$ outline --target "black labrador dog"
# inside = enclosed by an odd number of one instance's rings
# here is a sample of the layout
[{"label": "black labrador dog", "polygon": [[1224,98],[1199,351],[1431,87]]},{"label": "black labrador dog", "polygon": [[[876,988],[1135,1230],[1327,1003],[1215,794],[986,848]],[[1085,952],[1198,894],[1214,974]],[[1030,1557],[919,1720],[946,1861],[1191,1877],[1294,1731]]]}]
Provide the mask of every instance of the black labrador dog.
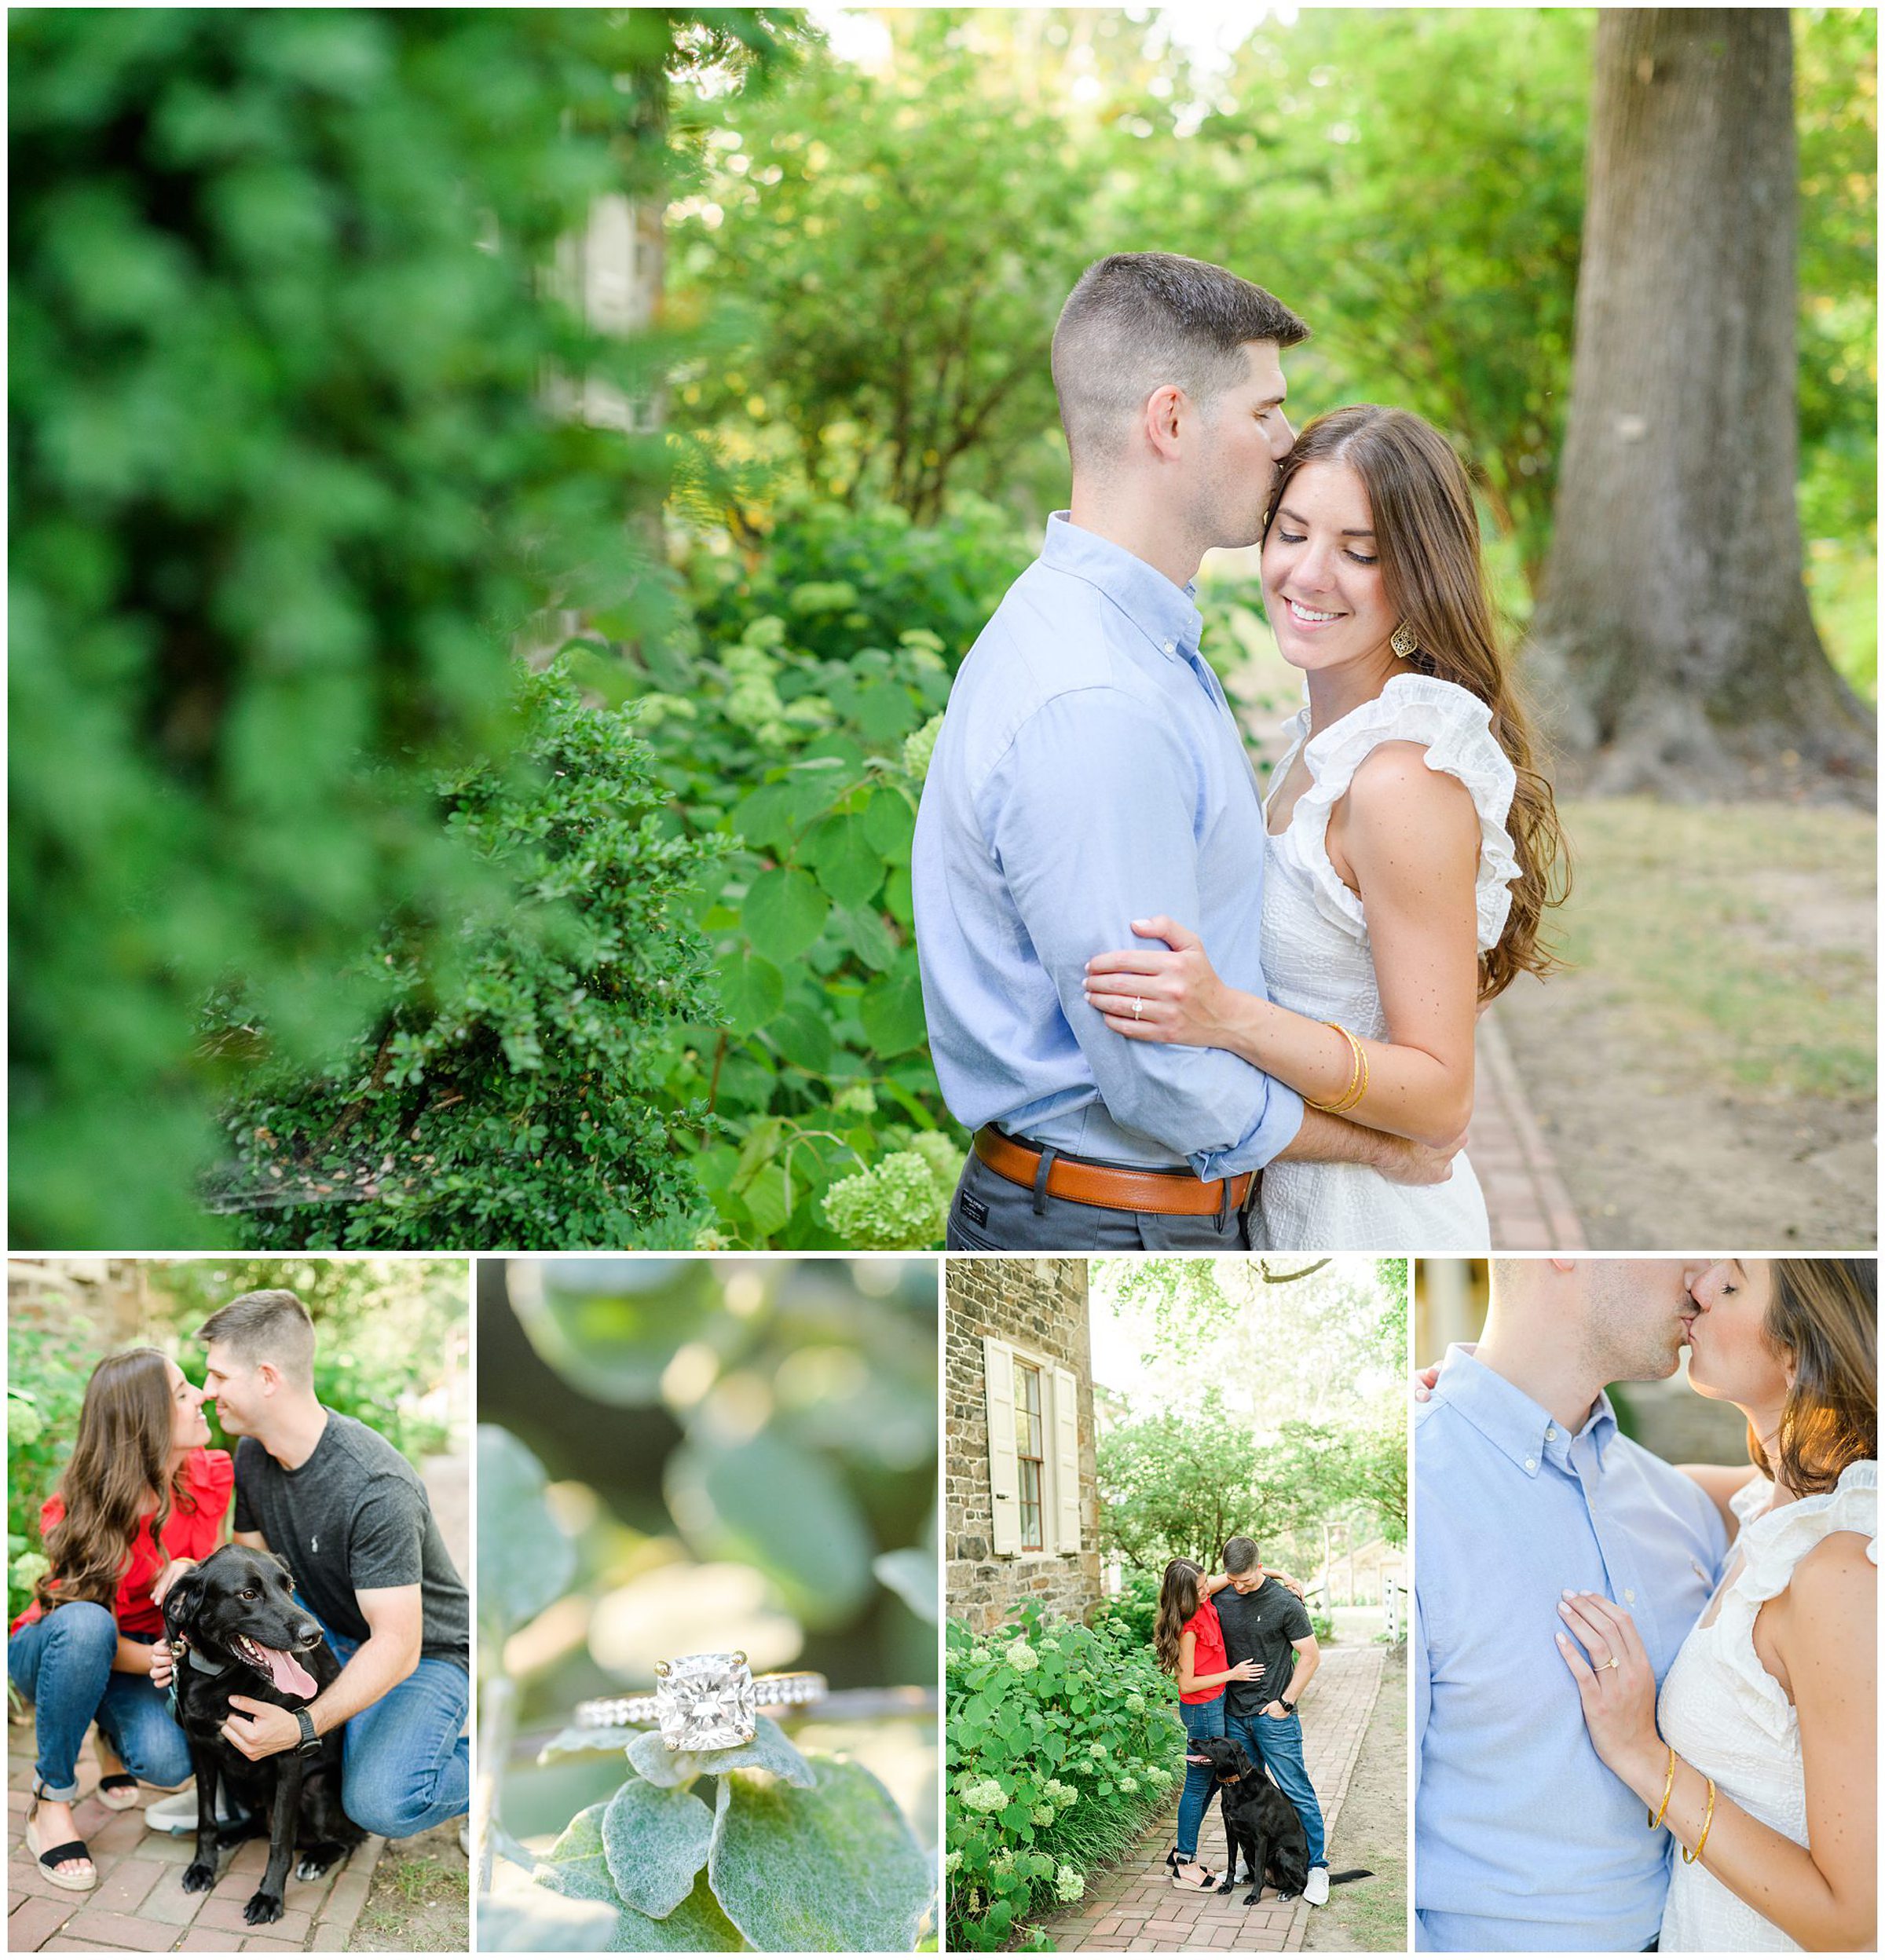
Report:
[{"label": "black labrador dog", "polygon": [[[305,1880],[320,1876],[366,1837],[341,1808],[342,1738],[331,1731],[308,1755],[291,1748],[253,1762],[221,1737],[233,1693],[295,1710],[312,1701],[341,1671],[319,1625],[294,1599],[291,1575],[281,1561],[269,1554],[229,1545],[181,1577],[165,1596],[163,1614],[174,1662],[174,1712],[188,1739],[196,1781],[198,1822],[195,1859],[181,1875],[184,1890],[196,1893],[214,1886],[221,1849],[266,1827],[271,1849],[262,1880],[243,1910],[249,1925],[269,1924],[282,1918],[287,1873],[295,1850],[302,1850],[296,1874]],[[226,1832],[218,1827],[217,1797],[219,1784],[248,1817]]]},{"label": "black labrador dog", "polygon": [[1266,1881],[1286,1900],[1301,1895],[1308,1879],[1308,1848],[1305,1827],[1294,1806],[1261,1768],[1253,1764],[1241,1743],[1228,1736],[1195,1739],[1191,1746],[1195,1755],[1209,1761],[1217,1783],[1227,1838],[1228,1863],[1218,1892],[1227,1893],[1235,1889],[1239,1857],[1243,1856],[1250,1888],[1242,1903],[1256,1904]]}]

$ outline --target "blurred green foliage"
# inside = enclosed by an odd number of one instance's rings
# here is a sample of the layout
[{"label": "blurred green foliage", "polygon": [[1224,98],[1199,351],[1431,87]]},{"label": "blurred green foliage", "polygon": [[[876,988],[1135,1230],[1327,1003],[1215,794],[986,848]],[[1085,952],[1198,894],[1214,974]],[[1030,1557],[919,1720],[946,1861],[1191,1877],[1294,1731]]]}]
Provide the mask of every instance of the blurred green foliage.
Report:
[{"label": "blurred green foliage", "polygon": [[[1231,265],[1301,310],[1315,336],[1290,358],[1294,415],[1370,398],[1415,408],[1447,430],[1478,467],[1489,528],[1535,580],[1547,548],[1579,268],[1593,16],[1589,9],[1304,9],[1256,23],[1229,55],[1186,43],[1161,20],[1109,9],[939,9],[882,16],[889,46],[866,64],[818,55],[764,101],[703,105],[714,122],[703,181],[679,229],[676,285],[741,309],[745,341],[681,389],[678,410],[730,456],[770,462],[786,479],[930,513],[958,485],[1007,496],[1031,513],[1064,484],[1046,368],[1058,304],[1081,266],[1106,250],[1174,250]],[[1795,13],[1801,170],[1800,422],[1809,530],[1875,536],[1876,14],[1868,9],[1809,9]],[[952,430],[996,386],[1000,408],[967,448],[952,448]]]},{"label": "blurred green foliage", "polygon": [[196,1033],[205,996],[236,982],[280,1055],[317,1063],[375,1011],[358,952],[392,918],[440,935],[489,880],[434,807],[435,774],[502,759],[518,735],[509,682],[513,642],[548,607],[583,610],[624,637],[658,630],[666,609],[630,510],[653,508],[667,474],[661,442],[559,417],[545,398],[558,378],[583,375],[642,398],[672,349],[593,331],[542,272],[598,195],[651,190],[663,163],[664,71],[680,35],[689,59],[722,71],[740,38],[767,42],[755,15],[737,9],[41,9],[11,15],[12,1240],[35,1245],[203,1244],[193,1187],[219,1144],[212,1108],[246,1058]]},{"label": "blurred green foliage", "polygon": [[[147,1344],[167,1352],[192,1380],[201,1383],[203,1357],[195,1331],[211,1314],[245,1292],[285,1287],[302,1299],[316,1324],[315,1391],[324,1406],[367,1423],[413,1461],[445,1449],[452,1440],[442,1391],[469,1368],[467,1263],[452,1260],[253,1260],[236,1258],[152,1262],[137,1326],[119,1337],[79,1285],[55,1298],[13,1297],[7,1321],[9,1618],[28,1603],[31,1585],[20,1584],[18,1560],[39,1556],[38,1514],[70,1456],[86,1381],[103,1352]],[[230,1449],[211,1403],[206,1406],[214,1446]]]},{"label": "blurred green foliage", "polygon": [[[372,1020],[318,1073],[268,1062],[249,1074],[227,1121],[239,1173],[225,1195],[256,1245],[476,1249],[496,1245],[646,1246],[690,1239],[698,1201],[691,1176],[671,1145],[675,1125],[701,1122],[705,1104],[672,1107],[661,1099],[668,1029],[719,1018],[704,945],[689,905],[710,847],[663,833],[649,747],[635,733],[636,711],[587,706],[559,671],[524,677],[525,742],[512,767],[474,766],[447,788],[445,830],[497,874],[490,894],[452,921],[448,942],[422,923],[386,932],[361,961],[376,1000]],[[219,1037],[252,1040],[254,1018],[235,1000],[218,1017]]]}]

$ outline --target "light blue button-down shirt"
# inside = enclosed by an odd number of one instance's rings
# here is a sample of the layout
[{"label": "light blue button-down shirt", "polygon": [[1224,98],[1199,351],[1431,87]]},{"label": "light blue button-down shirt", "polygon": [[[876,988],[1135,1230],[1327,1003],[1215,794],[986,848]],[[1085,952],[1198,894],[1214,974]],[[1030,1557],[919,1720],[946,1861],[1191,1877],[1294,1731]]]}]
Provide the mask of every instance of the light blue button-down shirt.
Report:
[{"label": "light blue button-down shirt", "polygon": [[1041,556],[1011,587],[958,672],[921,798],[912,865],[916,924],[932,1053],[948,1107],[972,1131],[990,1122],[1074,1154],[1136,1165],[1190,1165],[1207,1179],[1265,1165],[1293,1139],[1302,1118],[1298,1095],[1225,1051],[1130,1041],[1110,1031],[1082,998],[1085,962],[1096,953],[1135,945],[1129,921],[1162,912],[1197,931],[1218,973],[1232,986],[1266,995],[1260,958],[1264,827],[1254,775],[1223,689],[1199,650],[1202,619],[1191,597],[1144,561],[1055,514]]},{"label": "light blue button-down shirt", "polygon": [[1642,1951],[1660,1929],[1671,1846],[1667,1830],[1649,1830],[1642,1805],[1591,1748],[1575,1682],[1555,1644],[1563,1589],[1601,1591],[1632,1614],[1660,1683],[1713,1591],[1727,1539],[1717,1508],[1693,1481],[1620,1434],[1607,1395],[1573,1437],[1520,1389],[1456,1347],[1449,1350],[1432,1399],[1415,1413],[1415,1626],[1416,1910],[1421,1947],[1443,1951]]}]

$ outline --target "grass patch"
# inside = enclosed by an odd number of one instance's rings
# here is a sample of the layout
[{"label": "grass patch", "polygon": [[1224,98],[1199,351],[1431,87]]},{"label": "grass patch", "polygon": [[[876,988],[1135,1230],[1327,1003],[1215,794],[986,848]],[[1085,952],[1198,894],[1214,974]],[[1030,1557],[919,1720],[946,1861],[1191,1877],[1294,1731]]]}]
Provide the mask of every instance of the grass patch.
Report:
[{"label": "grass patch", "polygon": [[1755,804],[1689,806],[1632,798],[1567,803],[1564,814],[1574,854],[1576,883],[1557,936],[1565,954],[1647,1038],[1667,1073],[1778,1100],[1803,1095],[1870,1099],[1877,1088],[1875,1026],[1876,825],[1868,814],[1842,808]]}]

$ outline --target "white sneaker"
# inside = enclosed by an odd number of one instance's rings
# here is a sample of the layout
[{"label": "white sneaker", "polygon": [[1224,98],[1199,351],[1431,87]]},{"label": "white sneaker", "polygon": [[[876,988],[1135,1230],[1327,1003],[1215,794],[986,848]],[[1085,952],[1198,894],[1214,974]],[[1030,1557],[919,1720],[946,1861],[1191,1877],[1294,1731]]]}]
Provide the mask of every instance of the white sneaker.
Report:
[{"label": "white sneaker", "polygon": [[[175,1835],[187,1835],[196,1832],[198,1823],[198,1801],[194,1784],[188,1788],[146,1806],[142,1813],[145,1827]],[[238,1823],[247,1814],[232,1802],[226,1790],[218,1789],[218,1818],[225,1826]]]},{"label": "white sneaker", "polygon": [[197,1822],[197,1801],[194,1786],[146,1805],[142,1814],[145,1824],[148,1829],[177,1834],[186,1834],[195,1831]]},{"label": "white sneaker", "polygon": [[1329,1873],[1327,1867],[1319,1866],[1312,1869],[1309,1874],[1303,1896],[1309,1905],[1319,1907],[1327,1903],[1330,1896],[1330,1886]]}]

